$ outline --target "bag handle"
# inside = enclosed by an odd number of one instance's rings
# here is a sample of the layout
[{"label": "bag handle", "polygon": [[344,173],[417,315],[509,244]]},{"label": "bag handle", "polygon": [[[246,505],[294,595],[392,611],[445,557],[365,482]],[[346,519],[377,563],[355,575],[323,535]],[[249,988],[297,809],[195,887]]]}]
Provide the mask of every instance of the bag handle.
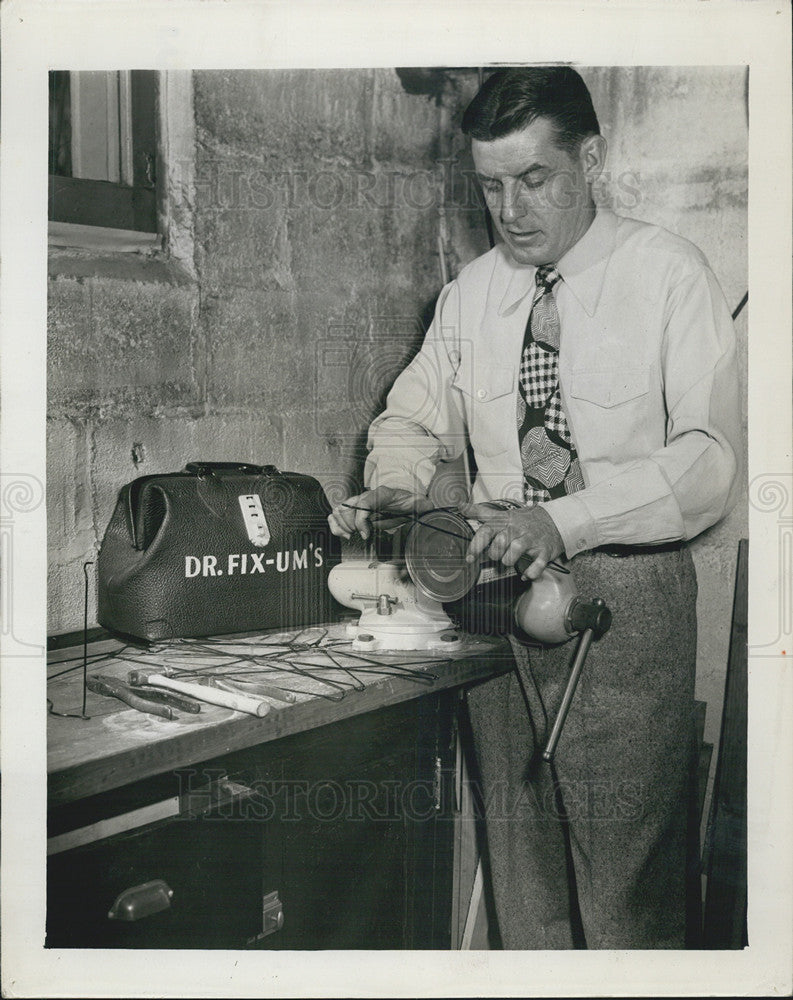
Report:
[{"label": "bag handle", "polygon": [[[155,485],[158,480],[170,478],[168,474],[152,474],[147,476],[140,477],[122,489],[120,496],[124,498],[124,505],[128,532],[134,548],[140,550],[146,550],[165,516],[168,502],[166,493]],[[191,476],[208,477],[217,472],[236,472],[249,475],[281,475],[275,465],[260,466],[248,463],[224,462],[190,462],[182,472],[170,474],[172,476],[187,477]]]},{"label": "bag handle", "polygon": [[120,501],[123,497],[128,531],[133,548],[143,552],[148,547],[165,519],[168,509],[168,498],[164,491],[155,484],[158,476],[152,475],[139,478],[123,488],[120,494]]},{"label": "bag handle", "polygon": [[273,475],[280,473],[275,465],[266,465],[262,466],[247,463],[227,462],[190,462],[185,467],[185,472],[200,476],[206,476],[221,472],[235,472],[252,475]]}]

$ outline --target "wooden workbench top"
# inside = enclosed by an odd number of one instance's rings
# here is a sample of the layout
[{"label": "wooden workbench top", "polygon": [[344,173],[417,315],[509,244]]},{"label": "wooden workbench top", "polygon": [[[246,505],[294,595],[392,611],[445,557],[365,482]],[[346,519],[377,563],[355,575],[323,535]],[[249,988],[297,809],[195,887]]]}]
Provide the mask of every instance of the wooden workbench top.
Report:
[{"label": "wooden workbench top", "polygon": [[413,651],[384,654],[353,652],[342,623],[306,629],[164,643],[143,650],[111,639],[88,646],[88,672],[126,679],[130,670],[170,668],[193,680],[205,673],[245,676],[287,690],[295,697],[293,704],[270,699],[271,711],[263,718],[205,704],[197,716],[178,710],[176,719],[168,720],[132,709],[117,700],[88,692],[85,719],[79,717],[82,708],[82,646],[50,654],[48,690],[51,711],[79,716],[48,715],[48,794],[51,807],[102,792],[148,777],[407,700],[494,675],[512,667],[513,659],[508,644],[502,639],[465,636],[440,654]]}]

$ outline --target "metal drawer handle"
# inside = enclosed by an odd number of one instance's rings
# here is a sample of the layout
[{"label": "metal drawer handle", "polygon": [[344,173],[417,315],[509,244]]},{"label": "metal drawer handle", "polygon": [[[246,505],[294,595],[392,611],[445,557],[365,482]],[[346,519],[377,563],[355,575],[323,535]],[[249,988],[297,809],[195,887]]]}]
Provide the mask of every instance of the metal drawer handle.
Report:
[{"label": "metal drawer handle", "polygon": [[123,892],[117,897],[108,913],[108,919],[128,921],[135,921],[169,908],[174,893],[163,880],[154,880],[128,889]]},{"label": "metal drawer handle", "polygon": [[282,929],[284,922],[283,904],[279,897],[279,891],[275,890],[265,895],[262,900],[262,931],[257,935],[247,940],[247,944],[253,944]]}]

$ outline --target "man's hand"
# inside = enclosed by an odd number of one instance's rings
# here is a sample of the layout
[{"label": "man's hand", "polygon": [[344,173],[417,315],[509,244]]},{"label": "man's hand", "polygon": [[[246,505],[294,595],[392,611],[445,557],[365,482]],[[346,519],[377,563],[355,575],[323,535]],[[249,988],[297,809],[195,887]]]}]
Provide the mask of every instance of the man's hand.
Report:
[{"label": "man's hand", "polygon": [[496,509],[485,503],[471,505],[460,510],[463,516],[483,522],[469,545],[467,560],[472,561],[482,553],[495,560],[500,560],[507,566],[514,566],[524,553],[533,560],[523,575],[524,579],[535,580],[539,577],[548,563],[564,553],[564,543],[551,517],[540,507],[532,507],[503,510]]},{"label": "man's hand", "polygon": [[[407,490],[382,486],[350,498],[336,506],[328,518],[332,534],[349,539],[356,530],[364,540],[369,537],[371,529],[371,514],[376,512],[416,514],[432,509],[434,505],[426,496],[415,494]],[[387,521],[382,521],[380,525],[385,526]]]}]

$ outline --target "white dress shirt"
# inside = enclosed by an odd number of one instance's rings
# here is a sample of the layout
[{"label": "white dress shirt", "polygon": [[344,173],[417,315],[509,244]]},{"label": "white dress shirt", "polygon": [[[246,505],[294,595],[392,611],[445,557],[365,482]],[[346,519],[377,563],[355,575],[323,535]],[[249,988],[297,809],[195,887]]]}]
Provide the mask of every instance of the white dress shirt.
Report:
[{"label": "white dress shirt", "polygon": [[[561,328],[559,375],[562,402],[580,462],[586,488],[542,504],[560,531],[567,556],[605,544],[656,544],[693,537],[722,518],[737,497],[741,447],[741,414],[733,323],[721,290],[702,253],[689,242],[662,229],[600,209],[585,235],[556,264],[563,280],[554,287]],[[433,321],[420,351],[398,378],[388,396],[386,411],[371,424],[365,476],[368,486],[389,485],[425,494],[439,462],[455,459],[471,441],[478,470],[471,497],[475,502],[503,498],[522,501],[523,476],[517,436],[516,401],[519,362],[535,284],[535,267],[515,264],[502,244],[467,265],[441,292]]]}]

